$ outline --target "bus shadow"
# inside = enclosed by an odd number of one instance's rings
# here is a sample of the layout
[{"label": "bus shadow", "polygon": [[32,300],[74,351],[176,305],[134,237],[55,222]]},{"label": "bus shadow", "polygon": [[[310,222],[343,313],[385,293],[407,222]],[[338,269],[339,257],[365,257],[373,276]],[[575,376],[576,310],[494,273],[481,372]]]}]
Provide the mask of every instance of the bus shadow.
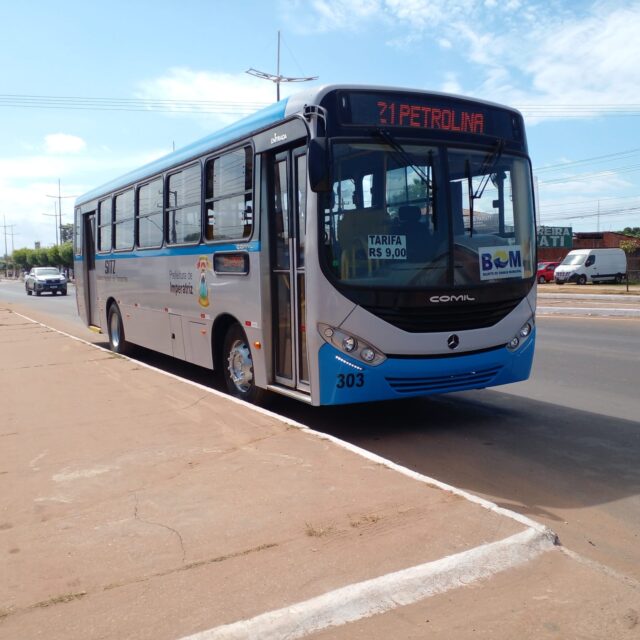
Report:
[{"label": "bus shadow", "polygon": [[[266,408],[320,432],[329,434],[439,481],[485,496],[502,505],[532,515],[542,515],[554,519],[549,509],[582,507],[611,502],[640,493],[640,423],[566,407],[493,390],[480,390],[405,400],[329,407],[314,407],[273,394]],[[139,347],[134,356],[146,364],[223,392],[212,371]]]},{"label": "bus shadow", "polygon": [[548,509],[578,508],[611,502],[640,494],[640,423],[579,410],[490,390],[483,390],[401,401],[323,408],[297,407],[291,401],[274,403],[274,409],[319,431],[330,434],[439,481],[491,498],[494,502],[533,516],[540,515],[556,519]]}]

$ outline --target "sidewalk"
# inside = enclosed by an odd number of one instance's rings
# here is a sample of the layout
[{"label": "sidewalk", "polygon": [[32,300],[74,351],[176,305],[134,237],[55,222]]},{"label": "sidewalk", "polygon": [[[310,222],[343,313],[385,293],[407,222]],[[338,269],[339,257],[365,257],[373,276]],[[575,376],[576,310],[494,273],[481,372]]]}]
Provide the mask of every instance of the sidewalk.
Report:
[{"label": "sidewalk", "polygon": [[[425,603],[435,601],[437,611],[466,600],[464,618],[477,621],[479,638],[528,637],[525,625],[517,636],[496,634],[485,624],[490,611],[478,595],[503,593],[494,613],[529,602],[533,611],[545,605],[526,585],[536,584],[535,593],[550,586],[559,630],[571,629],[581,612],[558,601],[556,586],[588,591],[589,610],[630,610],[637,592],[582,566],[574,585],[573,564],[551,541],[549,532],[528,520],[438,486],[378,458],[232,400],[209,389],[151,369],[40,325],[0,302],[0,553],[3,560],[0,588],[0,639],[140,638],[175,639],[199,633],[198,638],[290,638],[319,633],[319,637],[360,638],[355,628],[392,628],[401,610],[417,616],[413,634],[386,633],[375,637],[423,637],[429,630],[422,619]],[[445,624],[434,638],[451,638]],[[618,630],[619,620],[607,621],[610,630]],[[501,590],[491,592],[495,580]]]}]

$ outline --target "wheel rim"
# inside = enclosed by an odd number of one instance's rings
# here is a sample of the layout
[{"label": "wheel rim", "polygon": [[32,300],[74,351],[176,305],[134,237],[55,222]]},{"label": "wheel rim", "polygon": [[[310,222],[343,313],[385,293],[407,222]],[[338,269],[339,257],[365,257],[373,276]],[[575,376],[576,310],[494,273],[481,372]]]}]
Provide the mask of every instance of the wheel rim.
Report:
[{"label": "wheel rim", "polygon": [[109,332],[111,339],[112,346],[116,349],[119,347],[120,341],[120,325],[117,313],[111,313],[109,324]]},{"label": "wheel rim", "polygon": [[253,380],[253,365],[250,351],[247,345],[241,340],[235,340],[231,346],[228,358],[228,371],[230,379],[237,390],[242,393],[247,393],[251,388]]}]

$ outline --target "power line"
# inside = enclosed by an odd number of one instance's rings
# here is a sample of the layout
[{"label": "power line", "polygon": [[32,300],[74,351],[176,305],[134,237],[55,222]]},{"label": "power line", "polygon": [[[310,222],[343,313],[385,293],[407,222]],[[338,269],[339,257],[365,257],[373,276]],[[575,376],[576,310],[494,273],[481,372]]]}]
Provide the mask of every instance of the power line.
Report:
[{"label": "power line", "polygon": [[535,118],[583,118],[617,116],[640,116],[640,104],[614,104],[610,104],[574,105],[570,104],[542,105],[518,105],[517,107],[526,117]]},{"label": "power line", "polygon": [[538,168],[534,169],[534,173],[537,174],[547,171],[558,171],[568,167],[573,167],[577,165],[596,163],[615,158],[619,158],[630,155],[634,155],[640,152],[640,148],[636,148],[625,151],[599,156],[573,161]]},{"label": "power line", "polygon": [[[573,205],[584,205],[592,203],[594,199],[593,198],[588,200],[573,201],[567,202],[561,202],[546,204],[544,206],[545,210],[548,208],[558,207],[562,207],[564,209],[569,208]],[[624,200],[640,198],[640,194],[635,195],[625,196],[618,196],[600,197],[596,198],[597,201]]]},{"label": "power line", "polygon": [[184,100],[156,99],[98,98],[74,96],[55,96],[11,94],[0,94],[0,107],[38,108],[49,109],[124,111],[145,111],[150,112],[234,114],[240,112],[252,112],[266,106],[266,102],[250,101],[242,101]]},{"label": "power line", "polygon": [[609,169],[559,178],[546,180],[540,180],[538,184],[542,185],[557,184],[589,180],[600,177],[604,177],[635,172],[640,170],[640,164],[622,166]]}]

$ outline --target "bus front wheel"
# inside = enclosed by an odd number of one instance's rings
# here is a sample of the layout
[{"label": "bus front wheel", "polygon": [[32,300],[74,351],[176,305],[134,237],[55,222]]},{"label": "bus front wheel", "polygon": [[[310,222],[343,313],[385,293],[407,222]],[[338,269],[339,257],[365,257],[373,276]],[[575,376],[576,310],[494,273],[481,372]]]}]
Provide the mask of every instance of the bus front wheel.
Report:
[{"label": "bus front wheel", "polygon": [[237,323],[229,328],[225,337],[222,366],[226,387],[230,395],[251,403],[259,404],[263,402],[266,396],[266,391],[256,386],[255,382],[254,371],[251,349],[243,329]]},{"label": "bus front wheel", "polygon": [[126,341],[125,336],[124,328],[121,315],[118,307],[115,303],[110,306],[108,314],[108,334],[110,349],[115,353],[125,355],[131,352],[131,345]]}]

